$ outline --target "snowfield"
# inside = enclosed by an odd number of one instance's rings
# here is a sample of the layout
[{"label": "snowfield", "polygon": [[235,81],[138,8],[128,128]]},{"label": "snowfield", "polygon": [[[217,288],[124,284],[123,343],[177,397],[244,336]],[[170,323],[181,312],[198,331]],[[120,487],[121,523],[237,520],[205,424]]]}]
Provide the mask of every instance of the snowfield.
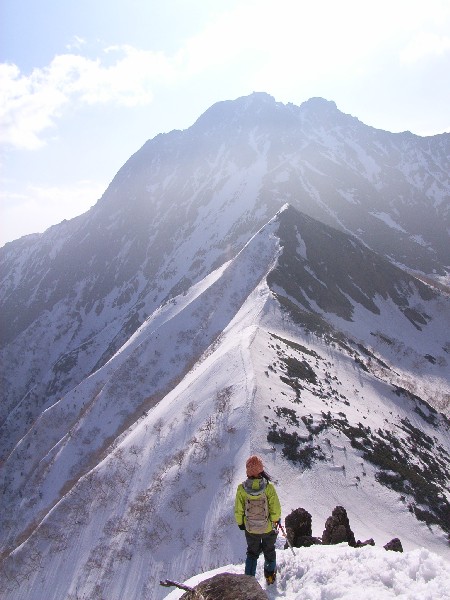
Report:
[{"label": "snowfield", "polygon": [[[270,599],[301,600],[388,600],[392,599],[405,600],[450,600],[450,563],[424,548],[402,553],[387,551],[382,548],[368,546],[355,549],[343,544],[335,546],[300,548],[295,548],[295,556],[288,550],[277,550],[279,573],[276,585],[267,587],[263,574],[263,558],[260,556],[256,577]],[[185,584],[192,587],[211,576],[225,572],[242,574],[245,566],[241,565],[230,565],[190,578]],[[175,589],[166,596],[166,600],[175,600],[181,597],[184,591]]]}]

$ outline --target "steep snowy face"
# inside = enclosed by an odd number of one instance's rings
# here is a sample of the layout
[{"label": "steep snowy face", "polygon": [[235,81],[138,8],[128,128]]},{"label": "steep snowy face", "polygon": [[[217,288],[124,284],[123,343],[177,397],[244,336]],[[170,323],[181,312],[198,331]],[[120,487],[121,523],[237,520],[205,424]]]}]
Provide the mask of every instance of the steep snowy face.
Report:
[{"label": "steep snowy face", "polygon": [[[279,234],[283,244],[283,250],[277,267],[270,275],[269,282],[274,287],[279,286],[304,308],[314,312],[316,306],[322,315],[335,315],[347,321],[352,321],[355,305],[359,304],[375,315],[380,314],[380,301],[390,299],[398,308],[416,329],[420,330],[430,319],[424,308],[427,302],[438,297],[438,293],[431,288],[402,270],[351,237],[303,215],[290,207],[280,215],[280,225]],[[420,309],[414,306],[415,297],[425,303]]]},{"label": "steep snowy face", "polygon": [[[11,510],[3,513],[2,541],[8,547],[16,545],[28,529],[28,523],[38,523],[63,496],[67,495],[81,477],[109,451],[112,443],[132,424],[150,409],[157,405],[218,340],[246,299],[268,272],[276,260],[278,249],[278,240],[273,234],[277,221],[271,221],[241,251],[237,257],[213,273],[186,293],[160,307],[104,366],[40,414],[16,444],[16,438],[23,430],[24,424],[20,422],[20,412],[12,411],[3,426],[2,449],[5,458],[3,498]],[[17,497],[28,499],[15,507]]]},{"label": "steep snowy face", "polygon": [[[270,411],[265,411],[270,430],[267,439],[299,469],[327,460],[333,452],[331,440],[336,437],[349,443],[353,451],[355,486],[366,476],[366,464],[375,469],[376,482],[396,492],[417,519],[441,528],[448,540],[450,500],[447,485],[450,475],[450,422],[439,410],[449,414],[448,369],[450,306],[448,294],[441,294],[392,264],[352,238],[298,213],[290,207],[280,214],[278,234],[282,248],[276,265],[268,275],[267,282],[288,321],[298,327],[304,335],[323,340],[321,349],[311,351],[311,344],[299,344],[290,338],[290,327],[283,327],[285,334],[271,336],[279,357],[270,367],[270,375],[278,375],[289,388],[291,396],[287,401],[280,394],[271,397],[275,405],[270,418]],[[338,367],[336,355],[327,365],[323,350],[327,346],[338,350],[346,366]],[[350,363],[358,371],[359,383],[348,388]],[[309,481],[317,493],[317,483],[313,475]],[[362,457],[363,467],[359,473],[357,463]],[[344,466],[344,474],[348,475],[349,465]]]},{"label": "steep snowy face", "polygon": [[[347,335],[362,344],[362,348],[375,348],[384,362],[395,365],[398,385],[418,394],[436,409],[449,414],[448,371],[450,306],[448,294],[426,284],[394,265],[353,238],[299,213],[290,206],[279,214],[279,235],[281,249],[277,264],[266,277],[269,286],[291,318],[317,334],[328,335]],[[388,376],[393,382],[394,371]]]}]

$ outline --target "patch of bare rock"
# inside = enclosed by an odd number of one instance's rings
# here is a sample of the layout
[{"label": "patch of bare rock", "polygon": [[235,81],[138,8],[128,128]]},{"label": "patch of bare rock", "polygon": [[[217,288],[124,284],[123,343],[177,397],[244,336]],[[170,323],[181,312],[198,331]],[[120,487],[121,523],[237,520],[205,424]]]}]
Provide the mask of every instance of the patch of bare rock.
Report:
[{"label": "patch of bare rock", "polygon": [[[350,525],[349,519],[345,508],[341,506],[336,506],[331,515],[326,521],[324,530],[321,538],[312,536],[312,517],[310,513],[303,508],[299,508],[292,511],[285,519],[285,524],[287,539],[291,546],[296,547],[307,547],[318,544],[327,545],[333,545],[347,542],[349,546],[356,547],[362,547],[368,545],[374,546],[376,542],[371,538],[364,541],[356,540]],[[401,542],[398,538],[394,538],[384,546],[385,549],[394,551],[403,552],[403,548]]]}]

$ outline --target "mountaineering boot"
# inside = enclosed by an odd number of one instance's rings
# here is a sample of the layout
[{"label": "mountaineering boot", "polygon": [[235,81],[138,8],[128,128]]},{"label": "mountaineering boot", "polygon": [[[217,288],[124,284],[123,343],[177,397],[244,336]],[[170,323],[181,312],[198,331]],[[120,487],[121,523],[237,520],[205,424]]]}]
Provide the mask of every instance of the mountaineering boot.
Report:
[{"label": "mountaineering boot", "polygon": [[257,559],[249,557],[246,558],[245,567],[245,573],[246,575],[255,576],[256,572],[257,563]]},{"label": "mountaineering boot", "polygon": [[273,561],[266,560],[264,564],[264,574],[266,581],[268,585],[272,584],[275,582],[277,570],[276,563],[277,562]]},{"label": "mountaineering boot", "polygon": [[277,571],[269,572],[265,570],[264,573],[265,578],[268,585],[275,583]]}]

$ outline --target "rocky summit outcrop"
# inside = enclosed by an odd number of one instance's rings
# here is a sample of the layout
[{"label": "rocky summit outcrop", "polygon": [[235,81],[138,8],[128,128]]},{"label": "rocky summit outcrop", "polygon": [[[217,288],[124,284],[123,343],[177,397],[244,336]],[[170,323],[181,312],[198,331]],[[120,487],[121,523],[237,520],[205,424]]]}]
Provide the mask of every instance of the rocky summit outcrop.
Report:
[{"label": "rocky summit outcrop", "polygon": [[331,516],[327,519],[322,537],[322,543],[327,545],[330,544],[336,544],[346,542],[351,546],[356,546],[356,542],[354,534],[351,529],[348,517],[345,508],[341,506],[337,506],[333,511]]},{"label": "rocky summit outcrop", "polygon": [[268,596],[261,587],[257,580],[253,577],[245,575],[226,573],[222,573],[205,580],[196,586],[192,591],[188,591],[180,597],[184,600],[267,600]]},{"label": "rocky summit outcrop", "polygon": [[293,547],[307,547],[316,544],[320,544],[322,543],[320,539],[312,536],[312,517],[308,511],[302,508],[298,508],[293,511],[286,517],[285,522],[287,538]]},{"label": "rocky summit outcrop", "polygon": [[[364,541],[355,540],[355,536],[351,528],[346,509],[341,506],[336,506],[331,515],[326,521],[325,528],[321,538],[312,536],[312,516],[305,508],[298,508],[292,511],[285,519],[287,542],[284,548],[287,548],[289,544],[294,547],[307,547],[318,544],[329,545],[333,545],[347,542],[350,546],[359,548],[368,545],[375,546],[375,541],[371,538]],[[382,547],[387,550],[403,552],[402,544],[399,538],[394,538]]]}]

